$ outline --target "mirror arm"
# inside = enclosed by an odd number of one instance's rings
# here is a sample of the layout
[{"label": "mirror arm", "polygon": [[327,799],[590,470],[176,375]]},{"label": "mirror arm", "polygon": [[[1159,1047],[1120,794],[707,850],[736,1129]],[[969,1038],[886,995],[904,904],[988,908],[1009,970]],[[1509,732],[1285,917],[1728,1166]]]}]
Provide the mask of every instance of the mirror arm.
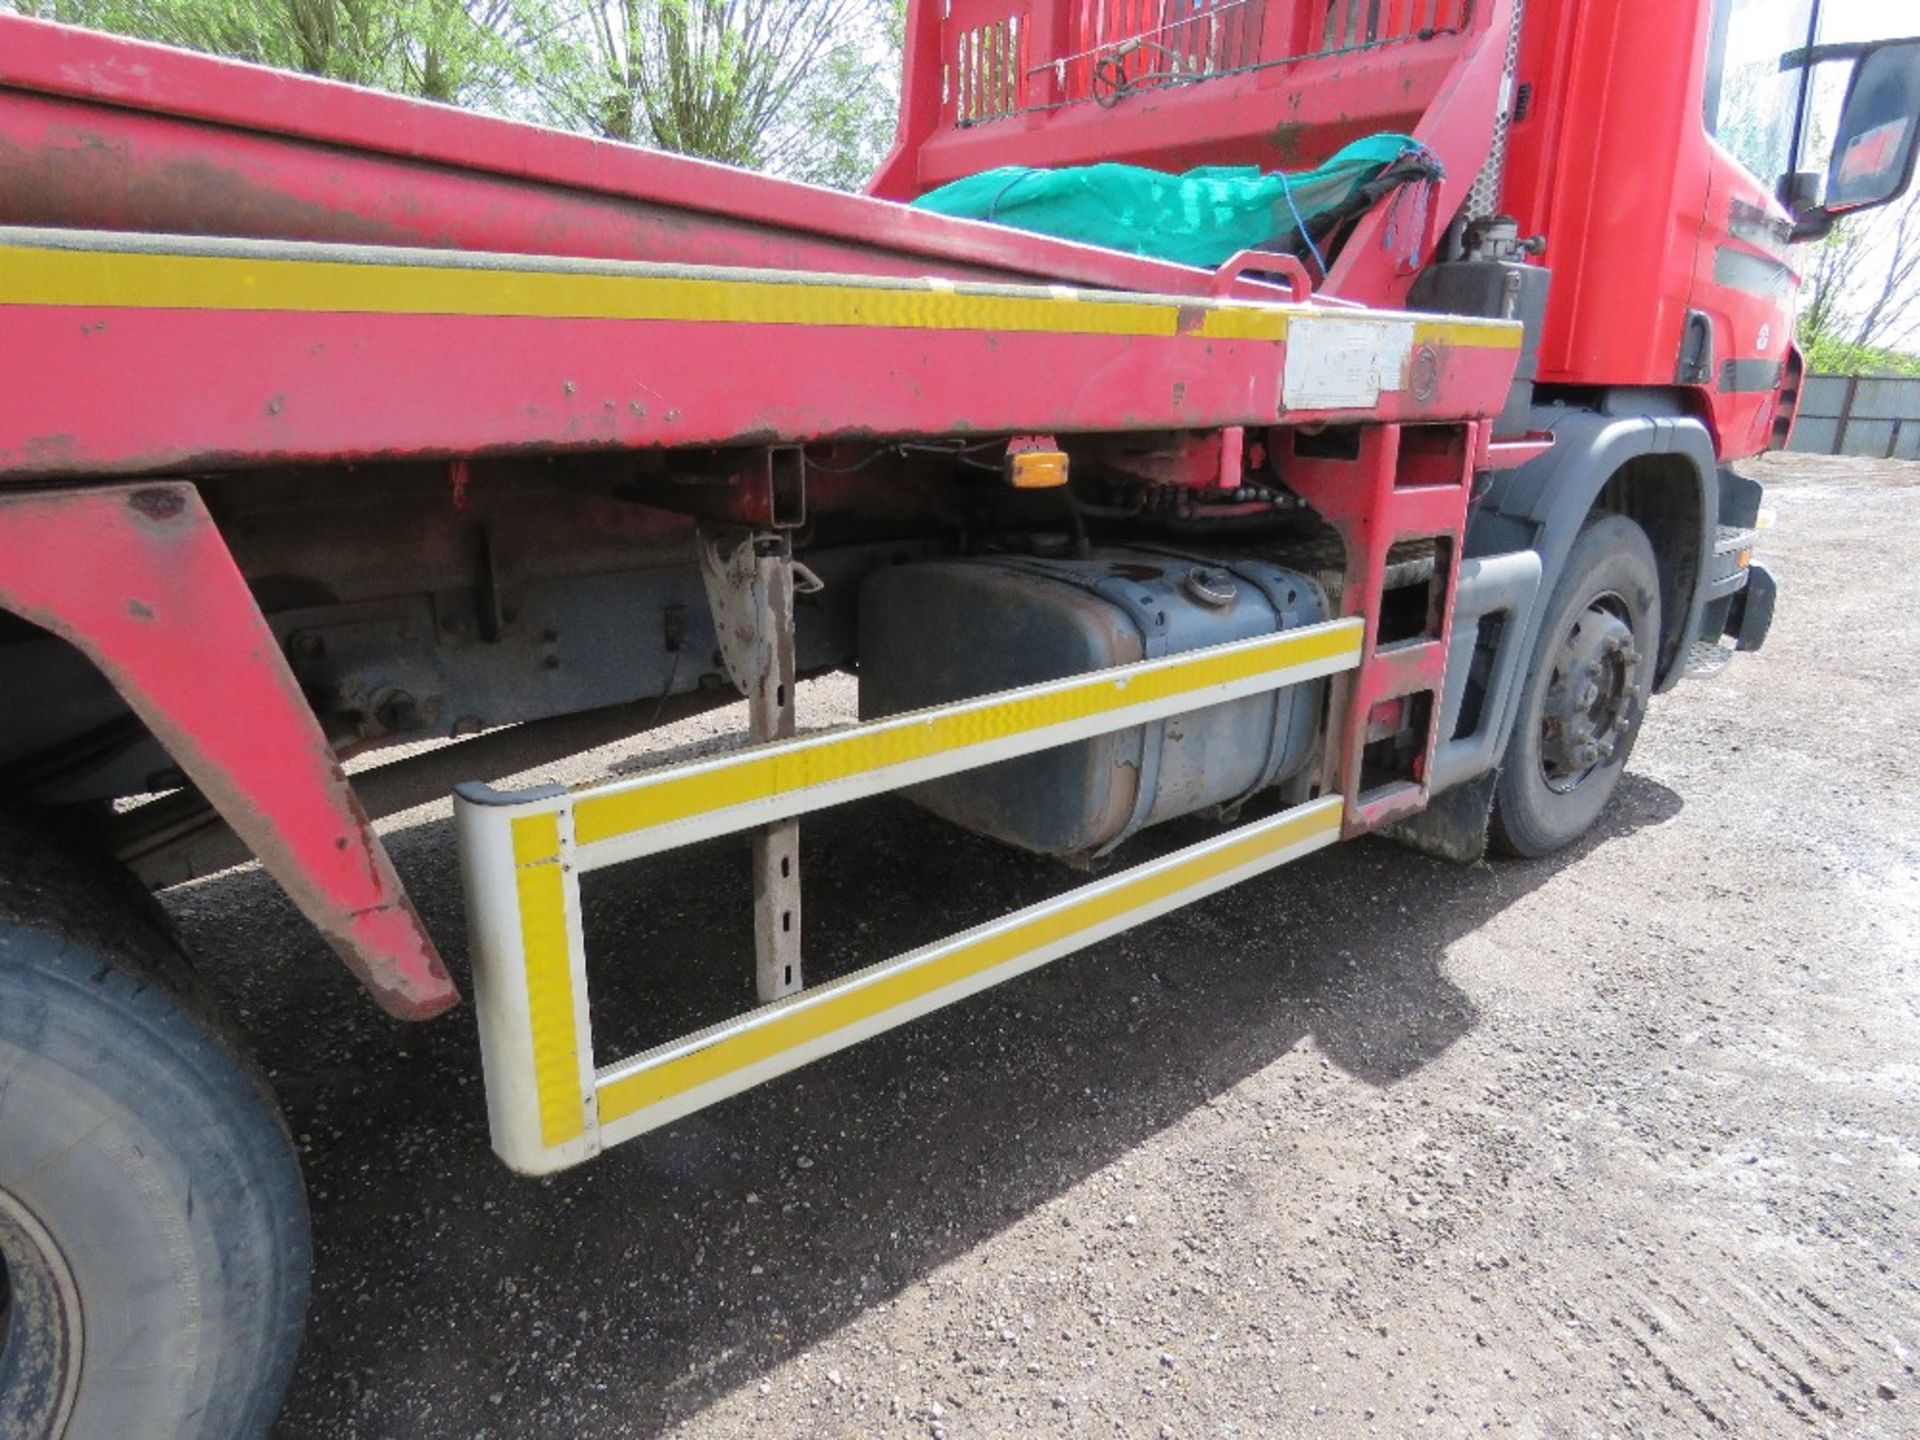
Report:
[{"label": "mirror arm", "polygon": [[1788,243],[1801,243],[1825,238],[1832,231],[1836,217],[1822,206],[1814,206],[1795,215]]}]

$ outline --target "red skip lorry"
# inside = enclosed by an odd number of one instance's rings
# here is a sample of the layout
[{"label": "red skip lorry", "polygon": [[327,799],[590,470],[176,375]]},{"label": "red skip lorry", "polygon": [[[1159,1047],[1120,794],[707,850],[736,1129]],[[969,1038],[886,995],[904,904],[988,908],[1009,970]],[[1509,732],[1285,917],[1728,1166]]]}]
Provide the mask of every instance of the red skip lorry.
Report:
[{"label": "red skip lorry", "polygon": [[[1586,832],[1613,794],[1653,696],[1766,637],[1776,589],[1752,558],[1761,493],[1726,464],[1786,442],[1802,365],[1791,341],[1798,243],[1907,188],[1920,128],[1920,40],[1822,47],[1809,0],[913,0],[897,144],[864,197],[0,15],[0,773],[0,1432],[10,1437],[231,1437],[270,1426],[299,1345],[308,1254],[301,1174],[272,1095],[149,892],[256,858],[389,1014],[428,1022],[462,998],[371,822],[452,788],[489,1129],[507,1165],[544,1173],[1343,837],[1381,830],[1444,856],[1545,855]],[[895,789],[960,826],[1087,870],[1052,900],[849,974],[803,973],[798,821],[807,811]],[[753,845],[756,1006],[705,1030],[599,1064],[580,919],[581,875],[712,836],[744,833]],[[1284,181],[1251,243],[1207,266],[1167,259],[1151,222],[1106,206],[1142,243],[1106,246],[910,203],[993,170],[1058,188],[1214,165],[1299,174],[1383,136],[1390,156],[1328,195]],[[751,744],[581,788],[496,791],[486,781],[746,694]],[[860,724],[796,735],[795,683],[837,668],[859,676]],[[1128,864],[1129,835],[1201,811],[1222,822],[1200,842]],[[347,777],[341,762],[378,746],[468,736]]]}]

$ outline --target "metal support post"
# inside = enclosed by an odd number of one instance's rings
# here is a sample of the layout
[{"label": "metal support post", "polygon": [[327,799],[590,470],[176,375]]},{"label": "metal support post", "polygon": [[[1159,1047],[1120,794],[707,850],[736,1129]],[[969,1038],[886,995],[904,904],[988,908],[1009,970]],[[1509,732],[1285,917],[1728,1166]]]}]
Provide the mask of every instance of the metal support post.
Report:
[{"label": "metal support post", "polygon": [[[791,738],[795,732],[794,564],[788,538],[782,534],[733,530],[717,531],[703,526],[699,534],[702,571],[728,675],[748,699],[750,738],[756,744]],[[757,997],[764,1004],[802,989],[801,894],[798,821],[784,820],[754,831],[752,841]]]}]

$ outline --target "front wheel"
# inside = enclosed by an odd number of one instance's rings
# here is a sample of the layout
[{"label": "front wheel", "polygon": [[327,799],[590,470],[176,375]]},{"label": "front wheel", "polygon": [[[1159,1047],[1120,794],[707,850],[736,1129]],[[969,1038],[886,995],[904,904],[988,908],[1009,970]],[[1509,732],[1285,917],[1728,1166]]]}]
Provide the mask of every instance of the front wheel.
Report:
[{"label": "front wheel", "polygon": [[1645,531],[1625,517],[1606,515],[1590,521],[1576,540],[1546,608],[1512,734],[1496,781],[1491,840],[1505,854],[1533,859],[1566,847],[1591,828],[1616,792],[1653,691],[1661,622],[1658,570]]},{"label": "front wheel", "polygon": [[117,876],[0,832],[0,1435],[10,1440],[229,1440],[264,1434],[277,1410],[299,1341],[307,1287],[306,1210],[296,1156],[270,1092],[196,984],[157,916]]}]

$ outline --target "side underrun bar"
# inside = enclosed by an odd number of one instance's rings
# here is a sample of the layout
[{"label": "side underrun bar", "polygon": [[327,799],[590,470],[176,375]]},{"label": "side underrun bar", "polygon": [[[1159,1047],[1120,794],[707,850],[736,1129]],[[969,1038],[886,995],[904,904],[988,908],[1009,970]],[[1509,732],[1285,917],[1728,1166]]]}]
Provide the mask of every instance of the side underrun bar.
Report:
[{"label": "side underrun bar", "polygon": [[999,920],[772,1002],[733,1020],[606,1065],[595,1065],[580,906],[581,873],[1058,745],[1352,670],[1359,660],[1365,628],[1360,619],[1345,619],[1073,677],[831,732],[751,748],[602,785],[505,795],[474,785],[456,791],[456,813],[492,1139],[503,1160],[525,1174],[555,1171],[730,1095],[1331,843],[1340,836],[1344,801],[1333,794],[1087,885]]}]

